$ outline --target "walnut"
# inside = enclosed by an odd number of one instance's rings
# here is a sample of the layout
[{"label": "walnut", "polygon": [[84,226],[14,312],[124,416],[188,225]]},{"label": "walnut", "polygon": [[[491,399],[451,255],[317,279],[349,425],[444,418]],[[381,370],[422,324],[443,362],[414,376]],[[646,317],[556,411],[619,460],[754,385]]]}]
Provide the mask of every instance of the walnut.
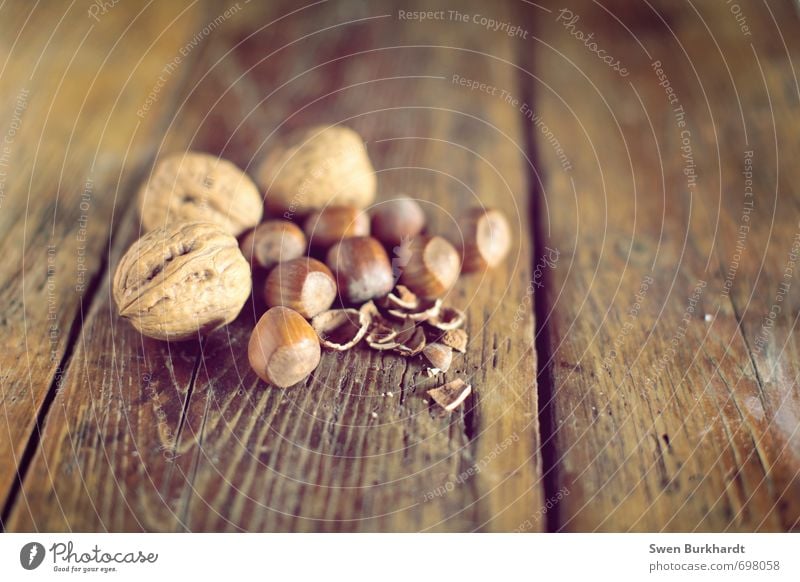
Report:
[{"label": "walnut", "polygon": [[259,168],[256,179],[267,194],[266,199],[267,208],[276,212],[288,214],[287,218],[292,218],[296,215],[305,215],[314,210],[333,205],[341,205],[365,208],[374,200],[377,180],[362,139],[354,130],[342,126],[316,126],[292,134],[271,149]]},{"label": "walnut", "polygon": [[258,224],[263,216],[262,198],[257,187],[251,179],[231,162],[208,154],[193,152],[172,154],[158,162],[149,180],[141,189],[139,195],[139,206],[143,227],[149,231],[174,222],[207,221],[218,224],[231,234],[237,236]]},{"label": "walnut", "polygon": [[183,340],[207,333],[231,322],[237,316],[250,294],[252,284],[250,267],[239,249],[237,240],[217,224],[205,222],[174,223],[150,232],[133,244],[120,261],[113,280],[113,295],[121,316],[129,320],[143,335],[162,340]]}]

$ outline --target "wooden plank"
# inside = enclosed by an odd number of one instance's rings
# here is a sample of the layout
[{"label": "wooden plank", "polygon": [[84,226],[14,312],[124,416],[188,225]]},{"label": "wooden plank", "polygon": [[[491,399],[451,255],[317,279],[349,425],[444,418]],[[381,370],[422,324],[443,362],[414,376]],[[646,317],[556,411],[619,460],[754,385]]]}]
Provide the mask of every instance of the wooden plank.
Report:
[{"label": "wooden plank", "polygon": [[66,385],[66,362],[75,344],[87,340],[80,330],[101,274],[105,272],[107,240],[121,210],[127,206],[128,184],[137,171],[131,171],[153,154],[150,138],[181,75],[179,70],[165,80],[150,114],[136,115],[161,74],[166,56],[178,52],[191,20],[182,5],[165,5],[110,10],[92,19],[84,7],[37,7],[22,3],[6,3],[0,11],[0,76],[3,118],[0,175],[0,253],[5,258],[0,265],[0,300],[4,307],[0,322],[0,403],[3,419],[0,434],[0,495],[5,505],[16,490],[18,468],[24,470],[38,442],[39,426],[56,391]]},{"label": "wooden plank", "polygon": [[[545,244],[560,250],[561,259],[546,283],[546,366],[549,379],[545,446],[554,463],[554,487],[568,492],[556,507],[554,529],[574,531],[670,530],[743,531],[796,529],[799,512],[796,357],[793,352],[797,296],[793,289],[764,353],[752,353],[761,319],[767,315],[797,224],[790,211],[797,208],[790,144],[780,155],[783,188],[776,186],[775,133],[782,145],[793,139],[791,125],[770,120],[769,104],[788,118],[798,103],[794,75],[776,25],[762,4],[744,4],[751,34],[746,36],[726,4],[588,2],[575,0],[556,6],[539,22],[530,83],[538,106],[531,128],[543,171]],[[748,215],[744,176],[745,151],[756,151],[753,184],[757,209]],[[742,224],[751,225],[745,256],[736,258],[737,231]],[[771,8],[780,23],[796,22],[789,5]],[[728,273],[735,260],[737,268],[728,294]],[[593,50],[613,57],[608,67]],[[760,70],[772,73],[765,85]]]},{"label": "wooden plank", "polygon": [[[190,403],[185,434],[196,439],[197,460],[186,510],[186,527],[192,530],[386,531],[512,529],[540,508],[531,313],[526,304],[516,336],[504,337],[502,322],[511,320],[524,295],[531,257],[529,242],[523,238],[514,258],[517,275],[509,286],[511,263],[489,280],[463,280],[452,300],[469,308],[473,345],[454,373],[468,376],[478,396],[451,418],[440,417],[421,396],[435,382],[423,380],[420,363],[358,349],[341,355],[328,353],[307,386],[282,393],[263,386],[249,371],[244,348],[253,320],[240,320],[226,333],[210,338]],[[242,50],[236,56],[256,96],[279,87],[277,95],[265,100],[265,117],[273,99],[290,99],[297,113],[271,122],[286,123],[282,129],[318,122],[344,122],[364,134],[379,174],[381,198],[403,190],[430,199],[431,231],[447,227],[447,212],[457,212],[475,193],[484,203],[500,205],[515,220],[518,233],[527,233],[526,187],[520,158],[501,131],[520,143],[513,113],[497,98],[480,98],[448,81],[454,72],[468,73],[501,87],[514,87],[515,71],[491,59],[476,59],[474,53],[430,48],[381,48],[422,43],[433,37],[443,46],[457,46],[468,30],[464,26],[397,22],[396,15],[375,19],[384,12],[362,6],[344,17],[337,11],[315,10],[313,17],[287,21],[283,34],[290,38],[359,18],[371,20],[343,25],[281,55],[286,69],[263,57],[265,46],[280,46],[280,40],[259,33],[246,41],[261,50]],[[307,71],[295,64],[312,51],[319,69]],[[495,37],[494,52],[511,59],[509,43]],[[299,73],[308,76],[281,87]]]},{"label": "wooden plank", "polygon": [[[344,122],[364,134],[379,173],[382,198],[399,191],[430,193],[432,230],[441,230],[472,197],[502,208],[512,219],[520,238],[507,264],[491,277],[462,280],[451,299],[468,309],[473,346],[455,368],[473,382],[475,397],[451,418],[439,416],[421,397],[429,384],[419,363],[358,350],[339,356],[328,354],[308,385],[284,392],[259,383],[247,364],[244,346],[262,306],[257,298],[234,324],[208,338],[202,347],[141,342],[129,327],[115,319],[105,281],[90,317],[91,342],[75,354],[76,373],[60,393],[24,490],[31,508],[16,506],[9,529],[220,530],[503,530],[542,527],[532,317],[527,289],[531,274],[530,222],[520,129],[513,110],[495,96],[479,95],[451,82],[454,72],[513,91],[517,81],[510,41],[502,35],[485,35],[470,22],[425,23],[398,21],[396,13],[364,5],[317,5],[268,25],[296,8],[248,5],[211,36],[167,132],[167,148],[190,147],[220,153],[246,168],[271,145],[271,132],[316,122]],[[128,219],[115,242],[111,265],[136,233],[135,219]],[[430,44],[431,37],[442,47],[390,48],[396,45]],[[81,383],[106,386],[90,398]],[[89,447],[73,449],[75,427]],[[184,419],[179,411],[189,395]]]},{"label": "wooden plank", "polygon": [[[725,19],[737,23],[722,34],[716,63],[700,61],[698,76],[707,79],[714,64],[718,68],[728,62],[747,63],[747,67],[736,67],[731,80],[741,100],[743,122],[718,122],[719,112],[715,111],[723,158],[729,159],[718,182],[711,182],[715,189],[737,193],[722,203],[729,210],[721,240],[721,269],[730,285],[731,303],[744,337],[755,372],[758,391],[736,402],[752,442],[748,452],[763,471],[763,482],[758,484],[766,489],[772,504],[768,512],[777,514],[779,530],[797,531],[800,526],[800,405],[797,319],[800,302],[795,262],[800,246],[800,223],[797,218],[800,199],[795,184],[799,174],[793,159],[797,153],[796,129],[784,120],[795,119],[800,97],[797,74],[792,65],[800,53],[800,41],[791,32],[798,24],[798,12],[789,3],[772,5],[747,3],[741,13],[712,6],[698,10],[698,17],[707,22]],[[703,50],[712,51],[712,42],[707,38],[690,54],[694,61]],[[746,195],[748,168],[752,167],[752,197]],[[719,376],[723,383],[736,384],[740,376]],[[688,45],[698,33],[690,29],[683,31]],[[731,90],[724,81],[712,89],[720,93]],[[739,510],[746,515],[746,505]]]}]

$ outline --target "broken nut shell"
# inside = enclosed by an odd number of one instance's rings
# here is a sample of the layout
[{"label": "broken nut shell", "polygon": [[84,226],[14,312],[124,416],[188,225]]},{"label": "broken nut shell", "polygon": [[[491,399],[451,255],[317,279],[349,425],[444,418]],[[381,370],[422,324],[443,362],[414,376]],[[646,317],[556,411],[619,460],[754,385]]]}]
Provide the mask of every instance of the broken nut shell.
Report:
[{"label": "broken nut shell", "polygon": [[443,386],[428,390],[427,393],[434,401],[446,411],[452,411],[464,402],[467,397],[471,394],[472,389],[471,385],[467,384],[462,380],[458,378],[454,380],[443,385]]},{"label": "broken nut shell", "polygon": [[426,345],[422,352],[425,357],[431,364],[431,369],[435,371],[433,375],[446,372],[448,371],[451,365],[453,357],[453,348],[437,342]]},{"label": "broken nut shell", "polygon": [[447,306],[448,307],[443,307],[434,315],[427,319],[427,323],[436,329],[443,331],[453,330],[462,327],[465,321],[466,317],[464,312],[456,308]]},{"label": "broken nut shell", "polygon": [[356,345],[364,338],[370,325],[371,319],[368,311],[348,308],[324,311],[313,318],[311,324],[318,335],[321,344],[325,347],[338,351],[344,351],[350,349]]}]

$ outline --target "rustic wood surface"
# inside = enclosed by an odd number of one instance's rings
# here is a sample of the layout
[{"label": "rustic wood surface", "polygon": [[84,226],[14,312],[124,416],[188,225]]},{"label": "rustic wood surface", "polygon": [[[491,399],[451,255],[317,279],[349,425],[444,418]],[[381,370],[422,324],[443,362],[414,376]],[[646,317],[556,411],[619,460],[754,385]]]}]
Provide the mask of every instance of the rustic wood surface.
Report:
[{"label": "rustic wood surface", "polygon": [[[796,253],[800,249],[796,159],[798,15],[791,3],[739,2],[736,14],[724,3],[565,0],[561,3],[356,2],[337,0],[301,5],[287,2],[170,2],[33,6],[16,1],[0,5],[0,249],[3,349],[0,353],[0,525],[7,531],[779,531],[800,529],[800,394],[798,390]],[[459,211],[475,202],[500,207],[518,233],[511,254],[499,270],[460,279],[449,300],[467,310],[471,347],[443,378],[427,379],[420,361],[366,351],[327,354],[308,382],[284,392],[262,383],[248,367],[245,342],[264,307],[257,292],[234,323],[199,342],[164,343],[145,339],[116,315],[108,284],[120,256],[141,233],[133,197],[160,154],[192,148],[224,156],[251,172],[279,134],[313,123],[343,123],[362,133],[379,177],[379,201],[404,191],[425,200],[432,232],[456,229]],[[469,380],[474,392],[461,409],[444,416],[426,399],[425,390],[458,376]],[[409,20],[414,11],[442,11],[439,19]],[[457,78],[485,83],[484,88],[468,89]],[[606,65],[596,50],[620,62]]]},{"label": "rustic wood surface", "polygon": [[[542,320],[541,359],[550,393],[541,402],[547,412],[545,446],[554,488],[570,492],[556,508],[555,529],[570,531],[684,530],[741,531],[797,529],[800,518],[800,448],[796,337],[797,284],[786,296],[765,347],[756,353],[756,339],[773,303],[798,226],[792,179],[795,129],[787,120],[796,117],[798,98],[790,57],[797,58],[796,16],[790,3],[741,3],[751,32],[745,36],[725,3],[627,3],[569,2],[570,15],[556,11],[538,20],[537,33],[542,43],[529,62],[538,77],[529,79],[541,119],[568,154],[570,166],[565,170],[547,140],[537,137],[541,167],[548,168],[542,189],[549,220],[544,243],[560,251],[560,263],[551,272]],[[597,44],[620,59],[628,74],[605,65],[572,34],[575,30],[595,34]],[[752,190],[746,195],[745,156],[752,150]],[[738,248],[740,225],[747,238],[743,249]]]}]

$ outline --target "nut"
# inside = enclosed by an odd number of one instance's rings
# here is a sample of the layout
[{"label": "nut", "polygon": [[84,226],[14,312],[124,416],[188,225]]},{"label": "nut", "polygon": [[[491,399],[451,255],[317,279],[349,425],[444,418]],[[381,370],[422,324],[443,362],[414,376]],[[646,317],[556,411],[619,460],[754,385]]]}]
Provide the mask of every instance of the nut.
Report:
[{"label": "nut", "polygon": [[293,133],[272,149],[260,166],[258,172],[258,182],[267,193],[266,202],[268,210],[302,215],[329,205],[349,205],[361,208],[367,207],[374,199],[376,187],[376,176],[361,137],[353,130],[343,126],[317,126]]},{"label": "nut", "polygon": [[415,237],[423,230],[426,220],[425,214],[419,204],[409,197],[402,196],[391,200],[377,204],[372,211],[372,226],[373,236],[387,246],[401,245],[405,240]]},{"label": "nut", "polygon": [[385,295],[394,288],[394,278],[388,256],[384,248],[376,239],[369,237],[351,237],[340,241],[329,250],[326,262],[336,276],[340,295],[344,302],[358,304]]},{"label": "nut", "polygon": [[300,382],[309,376],[318,365],[321,357],[321,348],[315,331],[303,316],[289,308],[278,306],[270,309],[261,317],[255,327],[248,344],[248,356],[251,367],[261,379],[281,388],[286,388]]},{"label": "nut", "polygon": [[133,244],[120,261],[113,280],[113,295],[121,316],[129,320],[143,335],[162,340],[183,340],[207,333],[234,320],[251,293],[251,271],[240,251],[236,239],[217,224],[203,222],[175,223],[150,232]]},{"label": "nut", "polygon": [[139,208],[144,229],[149,231],[176,222],[203,221],[217,223],[233,236],[237,236],[260,222],[263,212],[262,198],[256,186],[251,179],[231,162],[208,154],[196,152],[187,152],[168,156],[157,163],[148,182],[144,184],[139,193]]},{"label": "nut", "polygon": [[503,213],[495,209],[473,208],[468,210],[460,224],[462,231],[461,251],[463,259],[462,271],[467,272],[482,271],[496,266],[501,263],[508,253],[511,245],[511,229]]},{"label": "nut", "polygon": [[461,267],[459,254],[453,246],[444,238],[437,236],[420,236],[410,240],[408,260],[402,271],[401,280],[412,292],[425,299],[433,299],[444,295],[457,281]]},{"label": "nut", "polygon": [[291,308],[306,318],[311,318],[328,309],[336,298],[336,283],[330,270],[322,263],[315,259],[307,257],[302,257],[289,261],[280,263],[271,271],[266,280],[264,290],[264,297],[268,307],[282,306]]},{"label": "nut", "polygon": [[366,236],[370,234],[370,224],[368,215],[362,210],[351,206],[328,206],[311,214],[305,222],[304,229],[312,247],[325,250],[345,238],[357,236]]},{"label": "nut", "polygon": [[371,323],[370,312],[364,309],[359,310],[348,308],[346,309],[337,309],[325,311],[313,318],[312,325],[319,337],[320,343],[325,347],[338,351],[345,351],[357,345],[365,335]]},{"label": "nut", "polygon": [[382,317],[377,311],[371,312],[371,319],[366,338],[367,343],[374,349],[381,350],[393,349],[397,345],[394,341],[399,332],[398,326]]},{"label": "nut", "polygon": [[253,267],[260,267],[264,269],[270,269],[280,262],[287,261],[300,257],[305,253],[307,244],[305,235],[301,229],[293,223],[283,220],[269,220],[259,225],[248,233],[241,243],[241,251]]}]

